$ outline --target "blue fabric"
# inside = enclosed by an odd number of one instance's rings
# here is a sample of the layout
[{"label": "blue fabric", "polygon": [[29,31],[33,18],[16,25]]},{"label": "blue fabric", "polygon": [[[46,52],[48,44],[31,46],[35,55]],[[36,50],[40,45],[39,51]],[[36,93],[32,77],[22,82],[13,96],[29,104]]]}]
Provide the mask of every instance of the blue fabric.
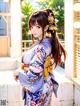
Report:
[{"label": "blue fabric", "polygon": [[[19,69],[19,80],[21,84],[23,87],[27,87],[28,88],[27,92],[23,91],[23,99],[25,99],[25,105],[28,106],[33,106],[32,104],[36,104],[34,106],[41,106],[41,101],[43,101],[42,106],[50,106],[50,101],[49,103],[51,96],[51,91],[52,93],[52,90],[57,98],[57,94],[58,86],[59,86],[57,82],[58,81],[55,81],[53,74],[49,74],[49,76],[47,80],[44,80],[43,75],[44,67],[44,63],[47,56],[51,54],[51,39],[43,39],[41,43],[36,45],[34,46],[36,47],[31,48],[33,49],[27,52],[29,53],[25,53],[23,57],[23,61],[21,61],[25,64],[29,64],[29,66],[28,70],[25,71],[21,69],[20,71]],[[29,55],[30,52],[30,57]]]},{"label": "blue fabric", "polygon": [[[33,93],[36,92],[41,88],[42,88],[42,87],[44,83],[43,76],[39,75],[33,74],[33,72],[29,71],[26,73],[25,71],[21,70],[19,73],[19,80],[22,86],[28,86],[32,89],[29,90]],[[34,82],[32,82],[28,81],[33,79],[36,78],[34,79],[38,78],[38,80]]]},{"label": "blue fabric", "polygon": [[59,85],[58,83],[54,78],[53,74],[50,73],[52,84],[53,82],[53,91],[56,97],[57,97],[57,92]]}]

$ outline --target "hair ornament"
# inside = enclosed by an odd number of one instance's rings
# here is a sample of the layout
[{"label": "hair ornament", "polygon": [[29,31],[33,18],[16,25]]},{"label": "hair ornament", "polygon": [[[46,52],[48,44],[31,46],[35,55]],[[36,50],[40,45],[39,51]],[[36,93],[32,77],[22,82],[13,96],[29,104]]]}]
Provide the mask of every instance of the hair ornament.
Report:
[{"label": "hair ornament", "polygon": [[50,15],[49,17],[48,15],[48,20],[49,24],[53,24],[55,21],[54,17]]},{"label": "hair ornament", "polygon": [[51,34],[52,33],[48,32],[46,33],[46,37],[51,38]]},{"label": "hair ornament", "polygon": [[53,32],[57,30],[56,26],[52,25],[50,25],[49,28],[49,30],[53,31]]}]

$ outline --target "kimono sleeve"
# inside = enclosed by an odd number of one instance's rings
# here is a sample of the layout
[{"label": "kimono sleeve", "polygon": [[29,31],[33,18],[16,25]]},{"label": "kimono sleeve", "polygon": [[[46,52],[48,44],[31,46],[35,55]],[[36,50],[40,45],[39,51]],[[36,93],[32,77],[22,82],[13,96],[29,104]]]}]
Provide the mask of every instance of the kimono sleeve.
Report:
[{"label": "kimono sleeve", "polygon": [[35,73],[39,73],[43,71],[44,69],[44,62],[46,58],[46,52],[44,48],[40,46],[41,47],[38,47],[36,51],[35,52],[35,53],[30,63],[30,70],[34,72]]},{"label": "kimono sleeve", "polygon": [[43,47],[39,47],[39,49],[38,47],[36,51],[35,49],[35,53],[29,65],[29,67],[27,71],[22,71],[24,70],[19,71],[19,80],[22,86],[26,87],[29,91],[34,92],[38,91],[42,86],[44,82],[43,79],[43,75],[42,77],[41,73],[44,69],[44,62],[46,57],[46,53]]}]

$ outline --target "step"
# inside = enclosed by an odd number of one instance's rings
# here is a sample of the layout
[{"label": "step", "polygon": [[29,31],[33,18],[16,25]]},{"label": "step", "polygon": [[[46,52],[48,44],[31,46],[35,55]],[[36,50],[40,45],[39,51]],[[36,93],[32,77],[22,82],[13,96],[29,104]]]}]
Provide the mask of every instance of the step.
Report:
[{"label": "step", "polygon": [[73,106],[73,82],[66,77],[65,74],[65,69],[64,71],[61,67],[57,67],[54,71],[54,75],[57,82],[58,82],[59,86],[57,94],[57,99],[54,95],[54,92],[52,96],[52,100],[51,104],[54,104],[50,106]]},{"label": "step", "polygon": [[9,57],[1,58],[0,56],[0,71],[5,70],[13,70],[17,69],[20,63],[17,58],[13,58]]},{"label": "step", "polygon": [[[22,89],[20,85],[20,83],[15,81],[13,75],[14,69],[13,71],[9,70],[5,70],[7,71],[0,71],[0,104],[1,102],[7,104],[5,105],[0,105],[1,106],[23,106],[24,102],[23,104],[22,95]],[[53,94],[51,104],[51,106],[73,106],[73,85],[72,81],[71,81],[65,77],[65,74],[63,72],[63,68],[62,70],[59,66],[54,72],[55,78],[59,84],[59,86],[57,94],[58,94],[56,99],[56,97],[55,96],[53,92]],[[60,72],[61,70],[61,74]]]},{"label": "step", "polygon": [[24,103],[22,99],[22,86],[21,88],[20,83],[15,81],[14,78],[13,74],[14,70],[13,71],[9,70],[5,70],[7,71],[0,71],[0,106],[23,106]]}]

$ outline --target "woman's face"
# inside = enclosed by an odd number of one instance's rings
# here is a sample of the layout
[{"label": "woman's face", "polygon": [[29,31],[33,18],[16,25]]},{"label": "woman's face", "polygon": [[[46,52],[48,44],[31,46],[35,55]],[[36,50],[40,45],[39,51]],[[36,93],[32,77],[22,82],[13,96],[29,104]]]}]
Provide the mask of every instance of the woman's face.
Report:
[{"label": "woman's face", "polygon": [[38,26],[38,23],[37,23],[31,27],[31,34],[33,34],[34,38],[38,38],[40,41],[42,38],[42,28],[39,24]]}]

